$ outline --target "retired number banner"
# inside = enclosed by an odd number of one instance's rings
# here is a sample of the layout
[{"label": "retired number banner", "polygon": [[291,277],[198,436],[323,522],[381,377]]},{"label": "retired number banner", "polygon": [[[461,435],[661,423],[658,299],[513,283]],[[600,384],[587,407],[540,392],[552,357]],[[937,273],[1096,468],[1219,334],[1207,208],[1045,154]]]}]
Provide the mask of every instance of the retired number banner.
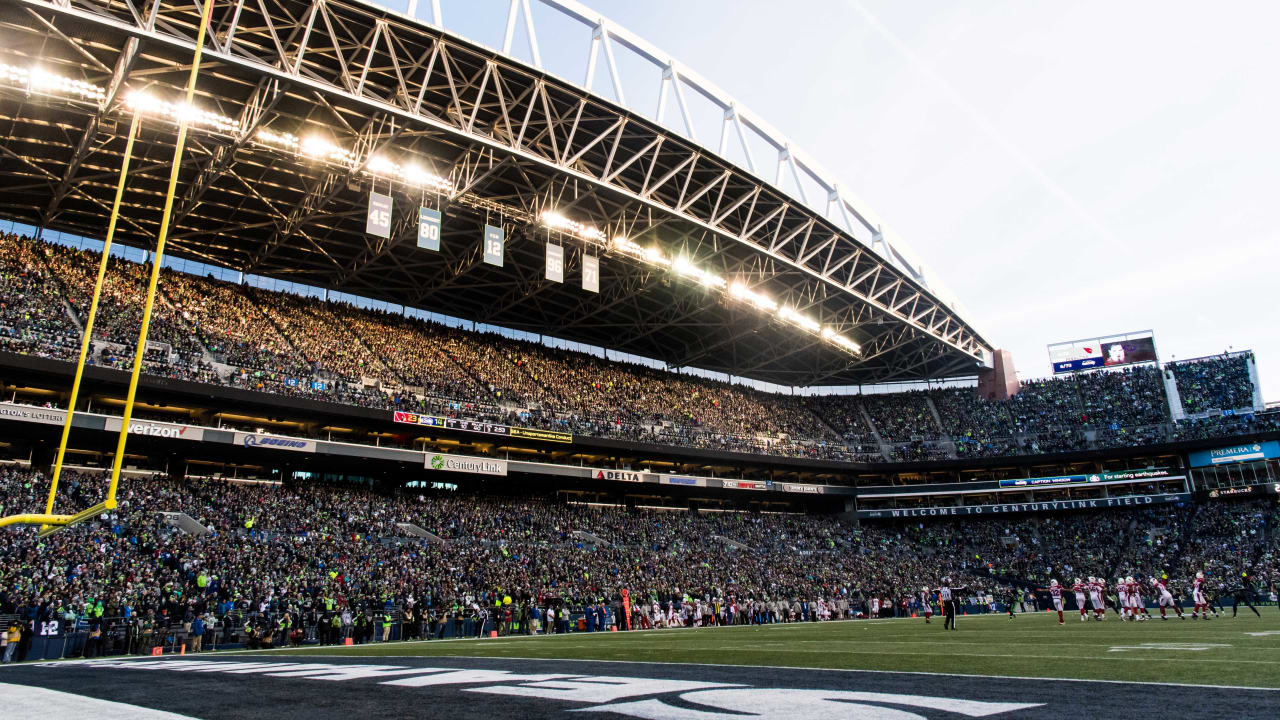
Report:
[{"label": "retired number banner", "polygon": [[392,196],[370,191],[366,230],[367,234],[378,236],[384,238],[389,238],[391,233],[392,201]]}]

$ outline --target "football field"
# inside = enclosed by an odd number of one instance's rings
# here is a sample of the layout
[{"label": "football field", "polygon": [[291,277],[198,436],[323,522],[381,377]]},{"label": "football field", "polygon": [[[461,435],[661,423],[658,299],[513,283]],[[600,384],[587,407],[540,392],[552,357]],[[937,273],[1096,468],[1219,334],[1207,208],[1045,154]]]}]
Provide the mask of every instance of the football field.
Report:
[{"label": "football field", "polygon": [[1158,707],[1171,718],[1275,719],[1280,716],[1280,612],[1269,606],[1263,614],[1205,621],[1081,622],[1076,618],[1061,626],[1048,614],[962,616],[957,631],[911,619],[410,642],[30,663],[0,667],[0,690],[6,718],[84,717],[159,720],[233,720],[258,716],[275,720],[350,720],[357,717],[475,720],[590,717],[659,720],[738,720],[756,718],[795,720],[945,720],[963,717],[1041,719],[1108,714],[1117,708]]},{"label": "football field", "polygon": [[1121,622],[1111,615],[1105,620],[1080,622],[1078,613],[1067,613],[1065,625],[1057,624],[1056,614],[983,615],[959,617],[956,631],[945,631],[939,618],[927,625],[922,618],[701,628],[436,641],[401,642],[270,650],[270,654],[309,654],[376,657],[446,656],[709,664],[922,672],[1004,676],[1207,684],[1280,688],[1280,610],[1263,606],[1261,619],[1243,607],[1239,616],[1204,620],[1179,619]]}]

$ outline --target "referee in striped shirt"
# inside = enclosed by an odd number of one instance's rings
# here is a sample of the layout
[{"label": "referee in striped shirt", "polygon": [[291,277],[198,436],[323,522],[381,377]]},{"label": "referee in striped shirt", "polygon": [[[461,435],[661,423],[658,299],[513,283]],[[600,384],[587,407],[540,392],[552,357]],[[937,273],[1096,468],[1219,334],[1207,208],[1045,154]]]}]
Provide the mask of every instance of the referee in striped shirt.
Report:
[{"label": "referee in striped shirt", "polygon": [[[944,629],[955,630],[956,615],[955,608],[955,602],[953,598],[953,590],[950,586],[950,577],[944,577],[938,591],[944,617]],[[954,588],[955,591],[961,591],[967,589],[963,587],[958,588]]]}]

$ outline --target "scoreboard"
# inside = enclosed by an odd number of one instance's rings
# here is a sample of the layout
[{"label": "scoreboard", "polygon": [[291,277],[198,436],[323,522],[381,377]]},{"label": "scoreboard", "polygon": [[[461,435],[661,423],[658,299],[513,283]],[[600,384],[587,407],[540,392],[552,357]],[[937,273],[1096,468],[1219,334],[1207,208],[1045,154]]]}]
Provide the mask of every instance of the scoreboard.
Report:
[{"label": "scoreboard", "polygon": [[1048,346],[1053,372],[1057,374],[1110,367],[1157,362],[1157,355],[1152,331],[1144,331],[1052,344]]}]

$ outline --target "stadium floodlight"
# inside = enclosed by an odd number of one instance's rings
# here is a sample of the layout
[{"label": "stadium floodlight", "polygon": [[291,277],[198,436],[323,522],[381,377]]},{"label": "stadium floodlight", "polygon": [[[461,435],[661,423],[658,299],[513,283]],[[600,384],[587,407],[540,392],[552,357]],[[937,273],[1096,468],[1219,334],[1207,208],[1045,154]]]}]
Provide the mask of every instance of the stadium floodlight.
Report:
[{"label": "stadium floodlight", "polygon": [[578,237],[585,240],[604,243],[606,235],[595,227],[570,219],[556,211],[544,211],[540,217],[541,221],[546,227]]},{"label": "stadium floodlight", "polygon": [[176,123],[185,119],[188,124],[228,134],[238,134],[241,130],[240,122],[233,118],[210,111],[201,109],[191,104],[170,102],[156,97],[145,91],[134,91],[127,97],[127,104],[138,113],[162,118]]},{"label": "stadium floodlight", "polygon": [[815,320],[797,311],[796,309],[789,306],[781,306],[777,312],[778,317],[806,330],[817,333],[820,329],[820,324]]},{"label": "stadium floodlight", "polygon": [[27,68],[0,63],[0,81],[22,89],[28,93],[57,96],[101,102],[105,99],[105,90],[101,87],[87,82],[66,77],[46,70],[38,65]]},{"label": "stadium floodlight", "polygon": [[348,166],[354,165],[354,156],[351,152],[340,147],[321,135],[315,134],[310,134],[301,138],[297,146],[297,152],[306,157],[314,159],[332,161]]},{"label": "stadium floodlight", "polygon": [[[260,143],[310,159],[331,162],[350,168],[358,166],[355,154],[316,132],[300,137],[287,132],[279,132],[264,128],[258,131],[255,138]],[[417,160],[409,159],[402,163],[388,155],[379,154],[369,158],[362,170],[366,174],[399,181],[414,187],[432,188],[443,191],[451,191],[454,186],[452,181],[426,170]]]},{"label": "stadium floodlight", "polygon": [[775,312],[778,307],[777,303],[766,295],[757,291],[751,289],[741,282],[736,282],[729,286],[729,292],[730,296],[748,303],[758,309],[770,312]]},{"label": "stadium floodlight", "polygon": [[673,262],[673,269],[677,274],[697,280],[701,284],[709,288],[724,288],[727,284],[724,279],[710,272],[697,267],[691,262],[687,256],[681,255]]}]

